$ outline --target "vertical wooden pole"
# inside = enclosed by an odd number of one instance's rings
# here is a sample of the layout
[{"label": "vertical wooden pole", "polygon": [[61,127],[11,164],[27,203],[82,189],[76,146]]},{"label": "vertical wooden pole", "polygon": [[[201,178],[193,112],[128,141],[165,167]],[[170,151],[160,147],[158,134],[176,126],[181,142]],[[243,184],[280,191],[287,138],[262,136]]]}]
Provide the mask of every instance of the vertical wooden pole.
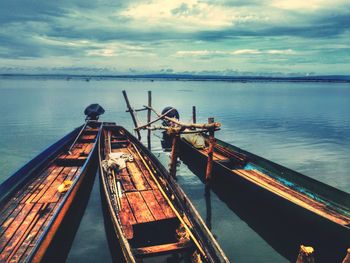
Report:
[{"label": "vertical wooden pole", "polygon": [[[148,106],[149,108],[147,112],[147,123],[150,123],[151,121],[151,112],[150,108],[152,107],[152,95],[151,91],[148,91]],[[147,134],[148,149],[151,150],[151,131],[149,128]]]},{"label": "vertical wooden pole", "polygon": [[174,178],[176,178],[176,171],[177,161],[178,149],[177,149],[179,137],[179,133],[176,133],[171,136],[173,136],[172,143],[172,148],[171,152],[169,169],[170,175],[171,176]]},{"label": "vertical wooden pole", "polygon": [[342,263],[350,263],[350,248],[347,249],[347,254],[343,260]]},{"label": "vertical wooden pole", "polygon": [[[122,91],[129,113],[130,112],[135,128],[139,127],[138,126],[136,118],[134,114],[134,111],[130,104],[129,100],[128,99],[127,94],[125,90]],[[141,135],[139,130],[136,131],[138,138],[138,140],[141,140]]]},{"label": "vertical wooden pole", "polygon": [[195,125],[196,121],[196,106],[192,106],[192,121]]},{"label": "vertical wooden pole", "polygon": [[[208,158],[207,163],[206,174],[205,179],[206,183],[209,183],[212,176],[213,162],[213,155],[215,142],[214,133],[214,129],[210,129],[212,130],[209,130],[209,137]],[[208,123],[212,123],[214,122],[214,118],[208,118]]]},{"label": "vertical wooden pole", "polygon": [[313,247],[309,247],[302,245],[301,244],[300,249],[296,263],[315,263],[314,255],[314,251]]},{"label": "vertical wooden pole", "polygon": [[211,200],[210,191],[210,187],[211,186],[207,185],[205,187],[205,193],[206,211],[206,224],[209,229],[210,231],[212,227],[212,215]]}]

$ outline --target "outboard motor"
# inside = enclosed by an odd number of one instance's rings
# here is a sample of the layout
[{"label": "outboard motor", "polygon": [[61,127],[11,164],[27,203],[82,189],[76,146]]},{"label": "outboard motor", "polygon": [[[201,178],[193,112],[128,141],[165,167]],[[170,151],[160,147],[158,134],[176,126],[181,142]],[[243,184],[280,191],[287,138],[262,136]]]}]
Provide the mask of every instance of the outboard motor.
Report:
[{"label": "outboard motor", "polygon": [[[166,131],[165,132],[164,130],[163,135],[161,142],[162,147],[166,152],[170,152],[172,147],[172,137],[168,135]],[[166,113],[167,113],[166,116],[170,118],[174,118],[178,120],[179,120],[179,114],[177,110],[175,108],[168,106],[163,109],[161,113],[162,115]],[[163,126],[171,126],[172,124],[172,123],[166,120],[163,120]]]},{"label": "outboard motor", "polygon": [[[168,106],[164,108],[161,113],[162,115],[166,113],[167,113],[166,116],[170,118],[174,118],[178,120],[179,120],[179,115],[178,111],[175,108]],[[164,120],[162,124],[165,126],[169,126],[172,124],[166,120]]]},{"label": "outboard motor", "polygon": [[101,106],[98,104],[92,104],[85,108],[84,114],[86,115],[86,119],[84,120],[93,120],[97,121],[98,120],[100,115],[102,115],[105,111],[102,106]]}]

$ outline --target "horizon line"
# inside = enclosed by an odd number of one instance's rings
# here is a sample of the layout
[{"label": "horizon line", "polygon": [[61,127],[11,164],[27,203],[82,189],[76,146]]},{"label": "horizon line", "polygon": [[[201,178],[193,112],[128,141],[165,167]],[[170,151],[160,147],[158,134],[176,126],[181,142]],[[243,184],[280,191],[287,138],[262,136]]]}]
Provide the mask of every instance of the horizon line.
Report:
[{"label": "horizon line", "polygon": [[82,78],[88,80],[98,78],[121,79],[129,79],[133,78],[140,79],[155,79],[159,80],[163,79],[176,80],[193,80],[226,81],[244,81],[273,80],[277,81],[281,80],[290,81],[311,81],[318,82],[316,81],[325,82],[350,82],[350,75],[326,75],[282,76],[275,76],[253,75],[221,75],[205,74],[197,75],[199,74],[181,73],[161,73],[139,74],[74,74],[52,73],[9,73],[0,73],[0,77],[53,77],[66,78],[66,80],[77,78],[77,79]]}]

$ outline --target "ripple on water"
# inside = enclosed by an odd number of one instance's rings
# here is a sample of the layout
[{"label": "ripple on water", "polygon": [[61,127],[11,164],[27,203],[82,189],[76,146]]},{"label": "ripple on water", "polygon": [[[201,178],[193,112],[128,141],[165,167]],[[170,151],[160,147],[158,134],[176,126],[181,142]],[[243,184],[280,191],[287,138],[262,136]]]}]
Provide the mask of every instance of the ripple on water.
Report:
[{"label": "ripple on water", "polygon": [[[130,100],[135,107],[139,107],[146,103],[147,91],[152,90],[154,107],[160,110],[169,105],[178,109],[182,120],[190,120],[193,104],[197,107],[198,122],[206,122],[208,117],[213,117],[223,124],[221,131],[216,133],[217,137],[237,146],[296,170],[316,179],[346,191],[350,189],[349,171],[350,163],[350,109],[349,105],[350,89],[348,84],[320,83],[252,83],[160,81],[106,80],[95,81],[31,80],[8,80],[0,79],[0,115],[3,119],[0,123],[0,181],[5,178],[42,150],[84,122],[83,110],[89,103],[99,103],[107,110],[102,120],[115,121],[129,129],[133,129],[129,114],[125,113],[125,103],[121,94],[122,89],[127,90]],[[230,259],[239,262],[286,262],[283,246],[286,240],[277,233],[272,237],[255,221],[245,215],[246,211],[237,209],[242,212],[237,214],[212,191],[208,203],[202,182],[188,170],[185,165],[181,164],[178,171],[178,180],[205,220],[209,219],[214,234]],[[71,262],[78,259],[85,262],[101,260],[104,253],[108,259],[109,253],[101,223],[100,204],[98,200],[91,199],[76,238],[70,257]],[[169,155],[162,153],[159,137],[152,136],[152,148],[166,168],[169,162]],[[139,118],[145,121],[147,115],[140,113]],[[95,185],[94,198],[100,193]],[[239,207],[240,200],[231,205]],[[207,209],[210,202],[212,209]]]}]

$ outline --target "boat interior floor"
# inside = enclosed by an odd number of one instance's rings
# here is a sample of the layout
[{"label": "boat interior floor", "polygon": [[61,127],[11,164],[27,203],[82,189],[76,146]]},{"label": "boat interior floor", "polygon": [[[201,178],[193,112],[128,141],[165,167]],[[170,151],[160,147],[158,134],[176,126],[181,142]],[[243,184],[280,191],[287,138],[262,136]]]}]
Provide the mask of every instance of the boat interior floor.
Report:
[{"label": "boat interior floor", "polygon": [[[79,178],[82,167],[87,157],[93,148],[94,143],[99,129],[91,129],[87,127],[72,149],[70,155],[64,152],[48,164],[13,195],[9,199],[1,208],[0,217],[0,262],[13,262],[24,261],[30,253],[43,232],[49,223],[52,217],[62,202],[69,185],[63,187],[63,183],[68,181],[72,183]],[[89,136],[89,141],[84,140],[86,136]],[[66,188],[66,190],[60,190]]]},{"label": "boat interior floor", "polygon": [[112,137],[111,146],[111,152],[132,156],[132,160],[126,161],[126,167],[120,170],[118,174],[122,187],[123,193],[120,199],[121,203],[121,208],[119,212],[120,221],[125,236],[129,241],[136,255],[142,256],[165,253],[172,251],[181,250],[190,246],[190,239],[179,239],[180,222],[172,209],[161,192],[158,186],[150,174],[149,167],[146,166],[135,149],[132,143],[125,138]]},{"label": "boat interior floor", "polygon": [[[337,223],[348,227],[350,223],[350,211],[346,211],[341,207],[336,204],[328,202],[320,197],[318,198],[313,198],[305,192],[298,191],[284,184],[275,178],[259,170],[250,168],[246,168],[250,160],[242,154],[231,151],[220,145],[215,145],[213,156],[213,160],[221,164],[236,174],[269,191],[292,202],[326,218]],[[199,151],[204,155],[208,156],[208,147]]]}]

